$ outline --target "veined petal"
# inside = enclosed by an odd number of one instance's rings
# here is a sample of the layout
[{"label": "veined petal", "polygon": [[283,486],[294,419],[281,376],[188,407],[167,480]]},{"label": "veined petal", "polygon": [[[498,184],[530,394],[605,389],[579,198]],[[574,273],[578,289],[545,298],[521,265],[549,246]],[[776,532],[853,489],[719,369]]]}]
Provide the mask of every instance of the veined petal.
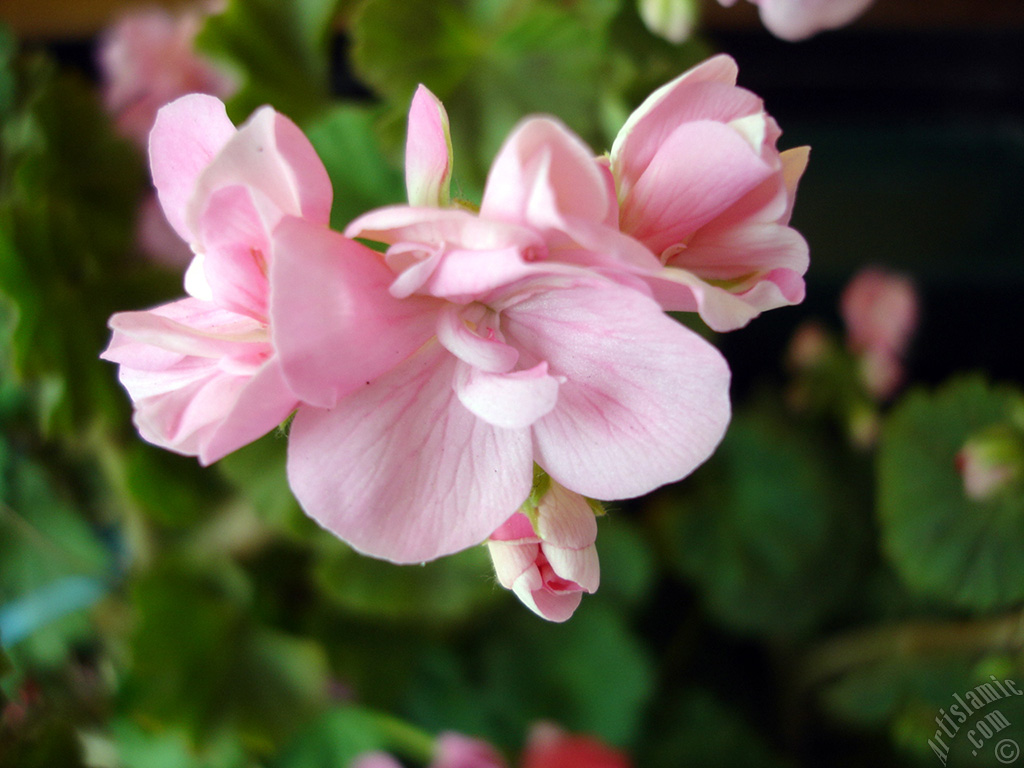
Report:
[{"label": "veined petal", "polygon": [[714,347],[664,314],[655,302],[636,291],[593,278],[547,291],[534,291],[522,301],[504,310],[502,327],[508,342],[521,350],[521,360],[547,360],[552,375],[563,377],[556,409],[532,425],[537,461],[557,482],[578,493],[595,498],[612,499],[637,496],[686,476],[709,456],[722,438],[729,419],[728,366]]},{"label": "veined petal", "polygon": [[522,429],[527,428],[554,408],[558,398],[559,381],[547,373],[548,365],[542,362],[530,369],[505,373],[493,373],[472,367],[464,363],[459,366],[455,380],[455,389],[461,403],[470,411],[491,425],[511,429]]},{"label": "veined petal", "polygon": [[290,387],[304,401],[318,407],[333,407],[336,401],[355,389],[363,387],[405,360],[433,335],[441,302],[421,296],[398,300],[387,291],[394,277],[376,252],[339,234],[300,218],[288,217],[273,234],[271,315],[274,344]]},{"label": "veined petal", "polygon": [[372,556],[403,563],[421,562],[452,553],[482,541],[520,506],[532,487],[533,462],[528,430],[506,430],[486,424],[461,406],[451,386],[457,362],[440,344],[429,343],[405,362],[339,401],[332,410],[300,407],[290,431],[288,469],[291,487],[308,515],[357,549]]},{"label": "veined petal", "polygon": [[774,169],[753,151],[745,138],[729,126],[709,121],[694,121],[679,126],[666,139],[648,166],[635,182],[628,196],[621,202],[620,221],[622,230],[642,242],[657,255],[667,248],[683,242],[695,231],[770,177]]},{"label": "veined petal", "polygon": [[405,173],[409,205],[445,207],[449,204],[449,187],[452,171],[452,153],[448,116],[441,102],[421,83],[415,92],[409,112],[405,156]]},{"label": "veined petal", "polygon": [[186,210],[200,175],[213,159],[235,134],[235,128],[228,117],[223,103],[215,97],[201,94],[191,94],[180,98],[163,107],[158,113],[150,136],[149,151],[153,179],[161,205],[172,227],[189,244],[197,239],[186,222]]},{"label": "veined petal", "polygon": [[590,593],[596,592],[600,584],[600,568],[596,548],[593,544],[581,549],[574,549],[549,545],[542,543],[541,547],[548,562],[555,574],[560,578],[573,583],[581,590]]}]

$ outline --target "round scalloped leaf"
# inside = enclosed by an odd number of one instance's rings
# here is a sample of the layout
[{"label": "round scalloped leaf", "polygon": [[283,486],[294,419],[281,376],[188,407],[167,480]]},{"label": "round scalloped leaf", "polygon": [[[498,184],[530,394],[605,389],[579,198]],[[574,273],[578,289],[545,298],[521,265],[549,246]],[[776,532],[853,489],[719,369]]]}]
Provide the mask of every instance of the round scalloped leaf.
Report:
[{"label": "round scalloped leaf", "polygon": [[1019,478],[982,500],[969,498],[957,466],[957,455],[967,441],[1000,426],[1012,428],[1024,408],[1024,396],[1014,387],[988,385],[980,376],[954,381],[934,393],[916,391],[905,398],[888,418],[883,431],[878,460],[878,507],[883,548],[910,590],[963,607],[985,611],[1019,602],[1024,596],[1024,487]]}]

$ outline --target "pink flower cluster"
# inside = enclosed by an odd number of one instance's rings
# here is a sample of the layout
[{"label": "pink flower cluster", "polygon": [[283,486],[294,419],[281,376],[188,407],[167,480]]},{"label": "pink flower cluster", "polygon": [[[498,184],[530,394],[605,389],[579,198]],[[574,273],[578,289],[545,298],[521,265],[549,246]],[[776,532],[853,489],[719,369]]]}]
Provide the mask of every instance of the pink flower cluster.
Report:
[{"label": "pink flower cluster", "polygon": [[[729,421],[729,368],[714,346],[664,314],[666,310],[696,311],[717,331],[740,327],[763,310],[802,300],[807,244],[787,225],[807,149],[777,152],[778,128],[755,95],[736,87],[736,65],[719,55],[655,92],[627,121],[607,157],[597,158],[567,127],[550,117],[526,118],[509,136],[491,168],[479,210],[449,199],[452,159],[447,117],[440,102],[422,86],[411,104],[407,150],[408,204],[368,212],[339,234],[328,227],[332,189],[323,165],[298,127],[266,106],[236,131],[217,98],[191,94],[161,109],[149,141],[153,178],[166,218],[196,254],[184,280],[188,297],[151,310],[116,314],[105,358],[120,364],[120,378],[134,402],[136,426],[145,440],[210,463],[264,434],[293,414],[288,443],[288,481],[307,514],[360,551],[403,564],[433,559],[490,539],[500,580],[540,614],[562,621],[598,582],[593,523],[585,498],[633,498],[686,476],[714,451]],[[374,251],[354,238],[381,242],[387,251]],[[535,466],[549,485],[537,496]]]}]

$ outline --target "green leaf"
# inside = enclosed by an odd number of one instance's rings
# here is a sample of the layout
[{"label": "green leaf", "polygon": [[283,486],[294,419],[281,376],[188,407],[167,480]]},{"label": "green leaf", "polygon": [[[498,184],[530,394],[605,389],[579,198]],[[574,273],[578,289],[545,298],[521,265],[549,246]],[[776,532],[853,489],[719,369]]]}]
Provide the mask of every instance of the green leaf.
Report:
[{"label": "green leaf", "polygon": [[595,145],[604,143],[599,129],[603,94],[608,85],[609,64],[605,56],[609,26],[619,3],[615,0],[592,0],[568,3],[551,0],[523,3],[506,0],[463,0],[453,3],[437,3],[430,0],[370,0],[353,19],[353,59],[357,74],[384,98],[389,109],[384,129],[394,146],[404,133],[405,117],[416,84],[424,83],[444,102],[450,116],[456,157],[454,194],[471,195],[482,188],[485,171],[510,129],[522,118],[535,112],[554,114]]},{"label": "green leaf", "polygon": [[789,422],[768,413],[752,412],[737,415],[715,457],[686,484],[657,501],[670,563],[697,586],[708,610],[721,622],[740,632],[790,638],[805,634],[834,614],[849,595],[864,537],[858,512],[853,458],[841,453],[831,458],[825,442],[794,430]]},{"label": "green leaf", "polygon": [[957,606],[985,611],[1018,603],[1024,596],[1024,552],[1018,544],[1024,539],[1024,486],[1018,481],[1004,492],[982,502],[968,498],[956,466],[956,455],[968,440],[980,432],[1002,424],[1015,429],[1024,403],[1020,390],[1006,386],[991,386],[977,376],[954,381],[933,393],[917,390],[905,397],[892,412],[884,425],[878,459],[878,507],[883,549],[910,590]]},{"label": "green leaf", "polygon": [[641,744],[638,764],[650,768],[676,768],[682,765],[692,765],[707,768],[731,768],[738,765],[747,768],[782,768],[789,764],[774,754],[749,724],[739,715],[708,692],[698,689],[687,689],[673,694],[670,700],[658,708],[653,717],[654,723]]},{"label": "green leaf", "polygon": [[111,554],[62,489],[60,483],[40,466],[13,452],[5,441],[0,440],[0,606],[9,611],[18,604],[17,622],[19,637],[5,637],[5,643],[18,642],[10,651],[13,656],[31,666],[55,666],[66,660],[71,644],[94,634],[88,618],[80,608],[95,599],[82,591],[94,594],[113,568]]},{"label": "green leaf", "polygon": [[430,736],[395,718],[360,707],[333,708],[324,713],[307,728],[303,730],[272,764],[270,768],[336,768],[349,765],[354,758],[369,751],[383,751],[416,759],[425,762],[430,759],[433,749],[433,741]]},{"label": "green leaf", "polygon": [[353,614],[394,620],[444,623],[468,617],[482,605],[495,599],[501,591],[494,585],[493,570],[487,550],[480,546],[418,566],[401,566],[363,556],[332,537],[325,536],[320,546],[314,572],[315,581],[323,595],[332,603]]},{"label": "green leaf", "polygon": [[244,120],[258,107],[269,104],[298,123],[303,124],[323,112],[330,102],[329,59],[329,43],[340,0],[231,0],[223,13],[210,17],[197,38],[197,48],[236,71],[243,83],[242,88],[228,103],[229,112],[236,123]]},{"label": "green leaf", "polygon": [[473,639],[471,646],[454,648],[448,657],[434,655],[428,656],[409,693],[408,713],[416,722],[436,731],[451,729],[478,734],[497,744],[519,745],[532,722],[552,719],[569,730],[594,734],[614,745],[624,745],[635,739],[654,688],[655,672],[643,646],[625,623],[620,612],[596,601],[586,601],[564,625],[547,623],[520,606],[503,621],[493,621],[485,635]]},{"label": "green leaf", "polygon": [[237,728],[260,749],[270,751],[279,740],[289,736],[325,704],[328,671],[324,652],[314,640],[295,637],[257,623],[252,616],[248,581],[227,563],[191,563],[169,560],[134,583],[131,598],[137,614],[131,645],[133,664],[127,684],[134,710],[156,720],[184,726],[194,738],[207,738],[222,728]]},{"label": "green leaf", "polygon": [[585,601],[595,599],[632,606],[642,602],[650,591],[657,574],[652,552],[635,524],[624,515],[619,515],[613,510],[599,519],[599,529],[597,543],[601,568],[601,586],[594,598],[584,597]]},{"label": "green leaf", "polygon": [[117,717],[110,725],[112,737],[108,749],[115,751],[114,765],[120,768],[245,768],[250,765],[236,735],[226,731],[219,733],[200,748],[196,749],[185,729],[172,727],[153,727],[125,717]]},{"label": "green leaf", "polygon": [[137,200],[145,182],[136,149],[114,135],[93,88],[77,76],[59,75],[45,59],[33,58],[17,68],[19,96],[13,109],[4,111],[0,133],[0,229],[0,290],[14,311],[16,321],[11,340],[13,369],[35,387],[45,424],[81,430],[94,415],[105,412],[118,422],[123,421],[124,399],[117,389],[111,368],[97,359],[108,338],[107,317],[122,306],[126,291],[141,269],[131,252]]},{"label": "green leaf", "polygon": [[375,124],[379,114],[379,109],[349,105],[344,105],[335,108],[323,118],[310,126],[307,134],[330,175],[334,191],[332,211],[332,226],[340,231],[356,217],[374,208],[390,204],[404,203],[406,198],[403,173],[399,164],[388,159],[381,146]]}]

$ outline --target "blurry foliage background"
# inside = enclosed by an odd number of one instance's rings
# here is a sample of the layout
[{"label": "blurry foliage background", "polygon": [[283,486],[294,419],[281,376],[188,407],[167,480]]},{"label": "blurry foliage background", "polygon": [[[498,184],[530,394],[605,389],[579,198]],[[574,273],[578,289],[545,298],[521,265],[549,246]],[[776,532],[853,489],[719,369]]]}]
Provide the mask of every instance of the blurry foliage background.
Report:
[{"label": "blurry foliage background", "polygon": [[[1019,295],[1024,286],[1024,221],[1019,214],[1024,168],[1024,16],[1014,26],[896,30],[865,25],[792,46],[755,28],[721,29],[677,47],[648,33],[628,0],[368,0],[232,0],[200,35],[200,48],[243,74],[244,86],[228,106],[236,122],[266,102],[295,118],[312,139],[335,183],[334,224],[404,196],[400,160],[405,111],[415,83],[424,82],[444,100],[451,116],[459,196],[478,197],[490,158],[511,126],[529,112],[553,112],[601,151],[645,93],[716,49],[738,58],[742,84],[761,94],[785,131],[782,146],[814,146],[793,219],[812,245],[807,301],[801,308],[777,310],[719,341],[735,372],[733,425],[717,455],[691,478],[648,499],[616,504],[598,526],[603,585],[565,626],[543,623],[495,585],[482,547],[420,567],[398,567],[360,557],[303,517],[285,485],[283,436],[274,433],[207,469],[138,441],[113,367],[98,360],[111,312],[151,305],[180,295],[180,277],[144,259],[133,242],[136,210],[148,187],[143,157],[113,134],[89,77],[87,45],[25,43],[0,26],[0,765],[6,767],[337,768],[365,749],[386,748],[418,765],[427,759],[433,734],[451,729],[486,738],[513,756],[531,723],[546,718],[629,750],[638,766],[935,765],[931,739],[940,710],[993,675],[1024,682],[1024,479],[1019,475],[989,499],[967,498],[954,459],[967,440],[999,429],[1016,446],[1024,439]],[[857,385],[835,306],[842,283],[869,262],[912,274],[921,296],[924,317],[909,362],[910,383],[893,403],[878,405]],[[787,370],[782,361],[793,329],[812,316],[832,333],[831,353],[813,369]],[[976,756],[962,734],[951,741],[950,765],[998,765],[990,745]],[[999,701],[1012,738],[1024,741],[1024,698]]]}]

